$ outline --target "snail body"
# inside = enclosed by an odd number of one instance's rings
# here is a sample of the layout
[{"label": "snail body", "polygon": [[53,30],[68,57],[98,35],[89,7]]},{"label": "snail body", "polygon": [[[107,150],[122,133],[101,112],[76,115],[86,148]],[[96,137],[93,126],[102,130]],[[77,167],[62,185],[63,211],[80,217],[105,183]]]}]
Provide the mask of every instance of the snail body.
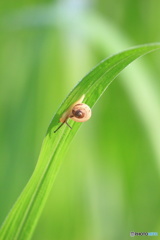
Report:
[{"label": "snail body", "polygon": [[89,106],[81,102],[84,100],[85,95],[83,95],[80,99],[70,106],[68,110],[67,111],[63,113],[62,118],[61,116],[60,121],[62,124],[53,132],[55,133],[64,123],[68,124],[66,125],[71,128],[67,121],[69,118],[73,120],[73,121],[80,122],[84,122],[90,119],[91,115],[91,110]]}]

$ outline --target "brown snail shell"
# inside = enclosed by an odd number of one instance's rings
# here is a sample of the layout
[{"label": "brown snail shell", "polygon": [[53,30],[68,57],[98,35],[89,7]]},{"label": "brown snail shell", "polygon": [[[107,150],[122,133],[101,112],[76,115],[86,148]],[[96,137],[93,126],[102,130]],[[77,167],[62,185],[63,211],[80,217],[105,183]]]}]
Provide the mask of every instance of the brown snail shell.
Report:
[{"label": "brown snail shell", "polygon": [[81,104],[77,104],[73,107],[71,115],[69,117],[73,120],[77,122],[84,122],[90,119],[91,115],[91,110],[89,106],[83,103],[79,103]]},{"label": "brown snail shell", "polygon": [[65,113],[64,112],[61,118],[60,117],[60,122],[62,123],[54,132],[54,133],[65,123],[71,128],[69,124],[67,122],[68,118],[70,118],[75,121],[78,122],[84,122],[90,119],[91,115],[91,110],[89,106],[81,102],[84,100],[85,95],[83,95],[80,99],[73,104],[71,106]]}]

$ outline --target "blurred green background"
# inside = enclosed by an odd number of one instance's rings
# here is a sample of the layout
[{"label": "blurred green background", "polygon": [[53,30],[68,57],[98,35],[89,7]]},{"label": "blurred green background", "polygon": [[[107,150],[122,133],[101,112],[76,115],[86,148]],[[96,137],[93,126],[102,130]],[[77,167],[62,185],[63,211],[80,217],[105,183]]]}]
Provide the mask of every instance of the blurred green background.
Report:
[{"label": "blurred green background", "polygon": [[[113,54],[133,46],[145,43],[160,41],[160,0],[141,0],[83,1],[77,0],[55,1],[17,0],[15,1],[1,1],[0,6],[0,163],[0,224],[2,222],[33,172],[38,156],[43,138],[52,117],[59,105],[77,82],[101,60]],[[130,239],[130,231],[147,232],[160,232],[160,121],[160,52],[157,51],[133,63],[114,81],[94,108],[92,119],[83,125],[72,143],[66,156],[33,237],[34,240],[109,240]]]}]

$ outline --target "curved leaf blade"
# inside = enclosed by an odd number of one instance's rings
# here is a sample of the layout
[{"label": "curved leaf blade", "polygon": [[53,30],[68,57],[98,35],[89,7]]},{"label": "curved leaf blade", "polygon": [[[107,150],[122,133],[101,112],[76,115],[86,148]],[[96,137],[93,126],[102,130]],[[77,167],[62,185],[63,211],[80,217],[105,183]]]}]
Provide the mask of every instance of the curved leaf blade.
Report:
[{"label": "curved leaf blade", "polygon": [[109,85],[122,70],[133,61],[143,55],[158,49],[160,49],[160,43],[155,44],[149,44],[138,46],[115,55],[106,59],[99,64],[88,74],[80,81],[70,93],[62,104],[53,118],[45,136],[42,146],[38,162],[33,174],[25,188],[6,219],[0,231],[0,239],[3,240],[12,239],[16,240],[25,239],[30,239],[44,205],[52,187],[55,178],[61,164],[62,157],[66,151],[68,146],[81,124],[71,121],[70,124],[73,129],[71,130],[66,126],[64,126],[54,134],[54,130],[59,126],[59,118],[68,107],[80,98],[84,93],[85,95],[84,103],[88,104],[92,108],[97,101]]}]

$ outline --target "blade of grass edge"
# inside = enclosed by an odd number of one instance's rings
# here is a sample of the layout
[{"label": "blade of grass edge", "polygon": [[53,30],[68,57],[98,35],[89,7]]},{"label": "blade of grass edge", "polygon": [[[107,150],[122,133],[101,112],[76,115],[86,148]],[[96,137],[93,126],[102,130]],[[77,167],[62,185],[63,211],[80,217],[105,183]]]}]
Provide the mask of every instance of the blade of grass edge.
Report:
[{"label": "blade of grass edge", "polygon": [[70,124],[73,128],[71,131],[67,126],[63,126],[56,134],[53,133],[59,123],[59,119],[62,114],[67,108],[84,94],[85,94],[84,102],[92,108],[94,105],[109,85],[124,68],[133,61],[143,55],[160,48],[160,43],[156,43],[154,44],[148,44],[135,47],[112,56],[106,59],[99,64],[80,81],[70,93],[62,104],[53,118],[43,142],[38,162],[32,176],[15,204],[8,215],[2,226],[0,233],[0,239],[10,240],[11,239],[17,240],[18,239],[30,239],[44,205],[52,187],[55,178],[61,164],[62,158],[68,147],[68,146],[81,124],[71,121]]}]

